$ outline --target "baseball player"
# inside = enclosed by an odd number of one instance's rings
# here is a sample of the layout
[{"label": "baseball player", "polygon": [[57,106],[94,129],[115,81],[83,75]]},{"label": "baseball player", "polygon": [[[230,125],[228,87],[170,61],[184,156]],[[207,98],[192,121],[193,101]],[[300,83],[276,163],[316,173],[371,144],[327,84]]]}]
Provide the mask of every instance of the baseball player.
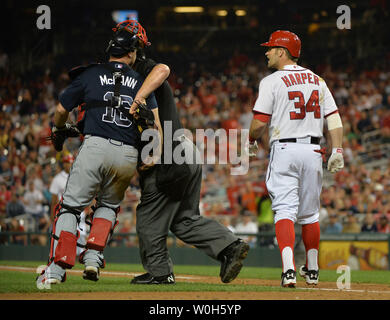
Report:
[{"label": "baseball player", "polygon": [[[170,231],[183,241],[194,246],[221,263],[220,274],[221,281],[225,283],[233,281],[238,275],[243,265],[242,261],[246,258],[249,248],[248,244],[238,238],[229,230],[217,221],[200,216],[199,207],[200,193],[202,174],[202,167],[198,164],[171,165],[166,163],[162,157],[162,164],[158,164],[148,170],[140,170],[141,198],[136,210],[137,224],[136,228],[139,239],[140,255],[143,266],[147,272],[134,278],[130,283],[135,284],[172,284],[176,282],[173,272],[173,264],[168,252],[167,243],[168,232]],[[186,158],[196,157],[198,151],[193,143],[183,136],[176,135],[182,127],[172,91],[167,81],[170,71],[169,67],[163,64],[158,64],[150,59],[140,59],[135,66],[136,71],[145,76],[145,81],[138,92],[135,100],[143,101],[148,99],[154,90],[158,105],[159,117],[163,126],[164,134],[169,134],[165,129],[170,125],[172,130],[171,138],[164,136],[164,146],[173,138],[172,144],[177,140],[181,141]],[[136,105],[131,108],[130,113],[134,113]]]},{"label": "baseball player", "polygon": [[300,268],[300,275],[304,277],[307,284],[316,285],[319,279],[318,252],[320,237],[319,217],[320,201],[320,194],[322,186],[322,156],[320,152],[320,140],[323,135],[324,118],[326,121],[331,140],[332,152],[328,162],[328,170],[333,173],[342,169],[344,165],[342,143],[343,133],[342,122],[335,102],[324,80],[310,70],[297,65],[301,50],[301,40],[292,32],[278,30],[271,34],[269,41],[260,45],[267,47],[266,56],[268,60],[268,67],[277,70],[261,80],[257,99],[253,109],[254,114],[249,133],[249,156],[255,155],[257,150],[257,140],[269,125],[270,159],[266,177],[266,185],[272,201],[272,209],[275,213],[275,231],[281,255],[283,268],[281,283],[282,287],[296,287],[296,270],[293,251],[295,238],[294,223],[302,224],[302,236],[306,252],[306,264]]},{"label": "baseball player", "polygon": [[[120,203],[124,197],[124,193],[136,171],[138,152],[137,148],[140,141],[139,131],[132,121],[133,117],[128,112],[135,96],[145,79],[129,67],[135,62],[137,49],[149,44],[142,26],[135,21],[133,24],[119,27],[115,29],[107,50],[110,57],[107,63],[92,65],[71,70],[70,76],[73,80],[60,96],[54,118],[53,143],[57,151],[62,151],[63,139],[58,140],[61,132],[68,129],[73,130],[66,122],[70,111],[84,103],[85,112],[82,125],[80,129],[84,136],[84,140],[71,169],[63,196],[56,210],[48,265],[37,279],[37,284],[55,284],[65,281],[66,269],[74,267],[78,237],[77,224],[81,212],[95,199],[96,203],[89,236],[86,245],[86,250],[80,255],[80,262],[86,266],[82,278],[95,281],[99,280],[99,270],[105,266],[103,251],[117,222],[117,215]],[[157,104],[153,94],[146,100],[154,115],[156,123],[159,127]]]},{"label": "baseball player", "polygon": [[[61,165],[63,169],[53,179],[50,185],[49,190],[51,194],[51,213],[50,217],[52,222],[54,221],[55,211],[56,206],[62,197],[65,189],[71,167],[74,161],[74,156],[71,154],[67,154],[62,157],[62,163]],[[85,245],[88,234],[88,226],[85,220],[87,213],[87,208],[80,213],[80,221],[77,225],[77,230],[80,236],[77,242],[77,257],[81,254]]]}]

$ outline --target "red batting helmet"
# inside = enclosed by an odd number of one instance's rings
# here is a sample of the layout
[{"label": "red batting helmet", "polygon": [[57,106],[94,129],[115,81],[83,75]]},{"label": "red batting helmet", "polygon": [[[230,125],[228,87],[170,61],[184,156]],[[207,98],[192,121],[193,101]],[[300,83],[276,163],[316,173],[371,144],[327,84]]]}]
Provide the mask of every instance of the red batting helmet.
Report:
[{"label": "red batting helmet", "polygon": [[62,161],[65,163],[72,163],[74,162],[74,158],[72,154],[68,154],[64,156],[63,155]]},{"label": "red batting helmet", "polygon": [[301,46],[301,41],[297,35],[289,31],[280,30],[276,30],[278,31],[273,32],[270,37],[268,42],[262,43],[261,46],[274,47],[282,47],[287,49],[291,55],[292,56],[297,58],[300,56]]}]

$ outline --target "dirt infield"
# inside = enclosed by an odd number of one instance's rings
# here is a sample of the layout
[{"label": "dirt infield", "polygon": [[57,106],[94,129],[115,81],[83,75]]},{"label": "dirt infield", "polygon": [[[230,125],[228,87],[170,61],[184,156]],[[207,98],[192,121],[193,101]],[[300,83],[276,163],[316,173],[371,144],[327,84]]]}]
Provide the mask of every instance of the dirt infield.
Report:
[{"label": "dirt infield", "polygon": [[[338,290],[335,282],[320,282],[318,286],[314,287],[308,287],[305,282],[299,279],[297,284],[297,288],[279,291],[280,284],[279,280],[250,279],[236,279],[233,283],[237,285],[257,285],[270,287],[271,291],[262,292],[250,291],[198,292],[182,292],[178,291],[162,292],[74,292],[60,292],[52,293],[48,292],[26,293],[6,293],[0,294],[0,300],[390,300],[390,287],[387,285],[358,283],[360,284],[351,284],[351,289],[347,290]],[[185,275],[176,275],[177,282],[198,282],[214,284],[221,284],[220,279],[216,277]],[[115,272],[102,272],[100,277],[119,277],[130,278],[134,277],[135,273]],[[11,270],[25,272],[32,272],[36,270],[31,268],[9,267],[0,267],[1,270]],[[69,273],[76,274],[80,274],[81,270],[73,270]],[[271,290],[275,287],[275,291]]]}]

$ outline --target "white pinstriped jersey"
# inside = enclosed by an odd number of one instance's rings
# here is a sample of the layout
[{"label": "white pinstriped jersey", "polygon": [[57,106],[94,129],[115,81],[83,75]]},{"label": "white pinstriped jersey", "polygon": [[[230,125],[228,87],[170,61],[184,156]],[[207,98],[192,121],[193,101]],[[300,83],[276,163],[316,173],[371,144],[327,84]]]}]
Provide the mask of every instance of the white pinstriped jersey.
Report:
[{"label": "white pinstriped jersey", "polygon": [[271,116],[269,127],[270,144],[275,140],[290,138],[301,138],[309,136],[318,137],[323,137],[323,130],[324,118],[333,113],[338,111],[337,106],[324,80],[315,74],[310,70],[297,65],[286,65],[284,69],[275,72],[262,79],[259,85],[259,93],[253,109],[254,113],[258,113]]}]

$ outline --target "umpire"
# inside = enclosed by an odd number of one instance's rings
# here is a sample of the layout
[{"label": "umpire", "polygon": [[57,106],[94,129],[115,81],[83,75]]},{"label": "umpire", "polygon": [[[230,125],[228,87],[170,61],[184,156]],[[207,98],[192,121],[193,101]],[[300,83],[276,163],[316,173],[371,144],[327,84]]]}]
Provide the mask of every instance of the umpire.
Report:
[{"label": "umpire", "polygon": [[[141,259],[144,269],[148,272],[132,279],[131,284],[172,284],[176,282],[173,272],[173,264],[167,248],[167,238],[169,230],[181,240],[199,249],[214,259],[221,261],[220,275],[222,282],[228,283],[236,278],[242,267],[242,260],[246,258],[249,248],[248,244],[239,239],[229,230],[216,221],[202,217],[199,211],[200,194],[202,175],[202,168],[201,164],[185,163],[181,165],[175,164],[165,164],[162,156],[162,163],[146,170],[139,170],[141,191],[141,198],[136,210],[136,228],[138,233]],[[159,106],[158,112],[162,127],[171,127],[173,134],[184,127],[181,124],[171,88],[166,80],[170,72],[169,67],[163,64],[158,64],[152,60],[141,57],[139,53],[134,69],[146,78],[135,99],[144,102],[153,91]],[[163,147],[171,143],[173,148],[182,147],[186,159],[193,159],[198,156],[198,150],[192,142],[183,136],[175,138],[181,138],[181,144],[174,139],[169,138],[168,132],[163,132],[164,140]],[[136,105],[133,105],[129,113],[134,113]]]},{"label": "umpire", "polygon": [[[124,193],[136,171],[140,138],[137,126],[135,126],[129,113],[133,99],[145,79],[129,67],[135,63],[137,49],[148,44],[146,35],[141,25],[135,23],[116,28],[107,50],[110,56],[109,62],[73,69],[70,75],[73,81],[60,96],[60,102],[56,109],[52,134],[52,140],[57,151],[61,151],[67,132],[73,128],[66,123],[70,111],[82,104],[85,113],[79,129],[84,136],[84,141],[72,166],[62,198],[56,209],[48,266],[37,279],[37,286],[65,282],[66,270],[72,268],[75,263],[77,242],[79,235],[76,228],[81,212],[96,198],[96,204],[89,236],[86,245],[86,249],[80,256],[80,260],[85,266],[84,279],[96,281],[99,279],[99,270],[105,266],[103,251],[112,232],[117,223],[116,218]],[[156,124],[159,126],[156,100],[153,94],[148,99],[147,103],[157,119]]]}]

